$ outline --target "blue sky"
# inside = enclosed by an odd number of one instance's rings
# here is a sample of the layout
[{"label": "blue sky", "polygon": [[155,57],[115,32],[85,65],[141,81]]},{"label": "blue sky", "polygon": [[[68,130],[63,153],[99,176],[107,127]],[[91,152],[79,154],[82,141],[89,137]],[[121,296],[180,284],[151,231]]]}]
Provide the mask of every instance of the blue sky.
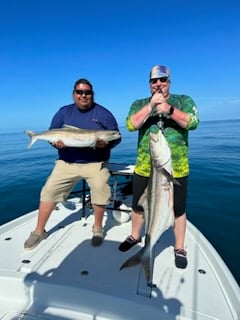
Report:
[{"label": "blue sky", "polygon": [[138,0],[118,1],[42,0],[38,1],[30,0],[1,1],[0,10],[0,100],[2,113],[0,130],[11,129],[47,129],[54,113],[62,106],[72,102],[72,88],[75,80],[84,77],[93,82],[96,101],[111,110],[121,126],[124,122],[131,103],[136,99],[145,97],[149,95],[148,75],[151,68],[157,64],[167,65],[171,70],[171,92],[190,95],[198,107],[202,121],[240,118],[240,92],[239,88],[240,70],[240,4],[239,0],[232,0],[220,2],[216,0],[206,1],[154,0],[144,1]]}]

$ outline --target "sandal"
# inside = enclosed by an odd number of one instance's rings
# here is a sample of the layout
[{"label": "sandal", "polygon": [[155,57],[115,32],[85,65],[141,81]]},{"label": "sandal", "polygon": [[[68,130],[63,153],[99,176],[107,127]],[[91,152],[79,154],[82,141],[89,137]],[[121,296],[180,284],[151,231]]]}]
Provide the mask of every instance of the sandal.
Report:
[{"label": "sandal", "polygon": [[141,239],[137,240],[132,237],[133,236],[128,236],[125,241],[120,244],[118,249],[123,252],[125,252],[129,250],[135,245],[140,242],[141,242]]}]

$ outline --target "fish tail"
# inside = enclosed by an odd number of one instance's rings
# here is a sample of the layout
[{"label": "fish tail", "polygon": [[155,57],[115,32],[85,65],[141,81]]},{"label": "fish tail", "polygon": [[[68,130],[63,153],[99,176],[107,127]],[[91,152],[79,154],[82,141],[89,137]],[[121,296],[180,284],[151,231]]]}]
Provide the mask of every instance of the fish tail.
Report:
[{"label": "fish tail", "polygon": [[29,149],[36,141],[37,140],[35,136],[35,133],[33,131],[29,130],[26,130],[24,131],[30,138],[31,139],[29,144],[27,148]]},{"label": "fish tail", "polygon": [[135,266],[139,264],[141,264],[143,268],[147,282],[149,282],[151,275],[151,260],[150,253],[149,249],[148,249],[144,247],[138,252],[134,255],[125,261],[120,268],[120,270],[121,270],[125,268]]},{"label": "fish tail", "polygon": [[120,270],[121,270],[128,267],[135,266],[141,263],[142,255],[143,257],[143,252],[144,248],[141,249],[141,250],[125,261],[120,268]]}]

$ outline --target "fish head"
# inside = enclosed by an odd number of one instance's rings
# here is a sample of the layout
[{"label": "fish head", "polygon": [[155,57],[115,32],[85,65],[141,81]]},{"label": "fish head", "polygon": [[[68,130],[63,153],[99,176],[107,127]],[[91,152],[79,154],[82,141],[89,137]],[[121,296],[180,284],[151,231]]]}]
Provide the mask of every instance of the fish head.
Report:
[{"label": "fish head", "polygon": [[164,135],[161,130],[158,130],[158,132],[151,132],[150,130],[150,151],[152,162],[155,167],[164,167],[165,164],[170,160],[171,160],[171,152],[167,141]]},{"label": "fish head", "polygon": [[116,130],[102,130],[98,137],[98,132],[97,135],[99,140],[110,141],[116,140],[120,138],[121,138],[120,132]]}]

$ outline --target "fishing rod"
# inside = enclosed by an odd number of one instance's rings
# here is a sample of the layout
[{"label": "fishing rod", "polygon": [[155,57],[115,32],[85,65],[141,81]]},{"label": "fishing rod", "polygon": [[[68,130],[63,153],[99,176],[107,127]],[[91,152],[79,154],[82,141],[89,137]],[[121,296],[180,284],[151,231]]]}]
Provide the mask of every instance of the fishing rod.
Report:
[{"label": "fishing rod", "polygon": [[[157,124],[160,130],[163,131],[164,130],[164,126],[163,115],[161,114],[157,115],[159,116],[159,120],[158,120]],[[160,87],[158,90],[158,92],[162,94],[162,91]],[[154,93],[155,94],[157,91]]]}]

